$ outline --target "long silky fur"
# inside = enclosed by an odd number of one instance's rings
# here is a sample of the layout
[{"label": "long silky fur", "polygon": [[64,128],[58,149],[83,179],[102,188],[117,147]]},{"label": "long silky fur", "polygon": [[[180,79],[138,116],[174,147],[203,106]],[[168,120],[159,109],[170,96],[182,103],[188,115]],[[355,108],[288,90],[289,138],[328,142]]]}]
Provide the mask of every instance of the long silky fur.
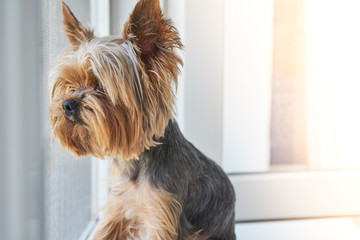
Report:
[{"label": "long silky fur", "polygon": [[[123,29],[122,37],[95,37],[92,30],[84,27],[75,17],[66,4],[62,2],[65,31],[71,45],[58,57],[58,63],[52,70],[50,76],[50,100],[49,115],[54,137],[75,156],[91,155],[101,158],[108,156],[113,159],[111,168],[112,172],[109,182],[110,190],[105,216],[94,238],[96,240],[124,240],[128,239],[151,240],[234,240],[234,208],[235,196],[231,183],[219,166],[200,152],[183,137],[173,117],[174,111],[175,91],[177,87],[177,77],[182,61],[178,53],[183,47],[178,34],[170,20],[164,18],[161,12],[158,0],[139,0]],[[68,119],[61,104],[71,99],[77,102],[76,114]]]},{"label": "long silky fur", "polygon": [[[129,182],[127,177],[128,167],[132,163],[121,163],[113,162],[110,184],[110,194],[106,206],[106,216],[95,235],[94,239],[98,240],[119,239],[133,239],[162,240],[177,239],[177,231],[179,215],[181,212],[181,205],[172,194],[151,185],[149,181],[145,175],[141,175],[136,182]],[[121,203],[118,202],[121,198]]]},{"label": "long silky fur", "polygon": [[[67,50],[59,58],[57,67],[53,69],[51,76],[51,96],[50,117],[54,136],[59,140],[63,147],[67,148],[77,156],[90,154],[102,158],[107,155],[120,156],[124,160],[135,158],[142,152],[157,144],[153,137],[158,138],[163,135],[168,120],[172,118],[179,67],[182,63],[177,50],[182,48],[181,41],[176,30],[171,24],[170,20],[163,19],[157,1],[141,1],[137,5],[129,20],[124,26],[123,38],[110,37],[100,38],[94,38],[88,35],[89,30],[85,28],[76,20],[79,29],[73,31],[68,25],[65,29],[70,39],[75,32],[80,32],[80,37],[75,41],[69,41],[78,45]],[[81,101],[80,120],[85,124],[81,126],[67,122],[61,108],[61,102],[71,98],[75,98]],[[141,41],[145,41],[149,44],[154,44],[154,49],[151,56],[143,56]],[[100,80],[107,97],[103,96],[93,89]],[[150,15],[153,19],[143,22],[144,16],[136,13],[152,11]],[[156,4],[147,9],[143,2]],[[64,127],[73,134],[63,131]],[[65,20],[64,23],[76,21]],[[68,14],[69,10],[64,12]]]}]

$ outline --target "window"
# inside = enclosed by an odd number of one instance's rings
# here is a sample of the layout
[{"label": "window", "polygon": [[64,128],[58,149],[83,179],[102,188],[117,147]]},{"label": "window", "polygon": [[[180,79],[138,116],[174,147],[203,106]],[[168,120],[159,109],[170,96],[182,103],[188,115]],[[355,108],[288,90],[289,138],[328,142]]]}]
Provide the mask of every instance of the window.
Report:
[{"label": "window", "polygon": [[[185,0],[173,1],[163,0],[162,4],[165,14],[173,19],[185,44],[185,65],[180,81],[177,98],[177,118],[185,136],[207,155],[219,163],[230,176],[237,193],[236,221],[243,222],[349,216],[360,215],[360,162],[359,139],[360,133],[359,82],[360,51],[359,2],[347,0],[228,0],[224,1],[212,0],[202,1]],[[48,71],[54,66],[58,52],[69,43],[62,31],[61,7],[58,0],[14,0],[5,2],[0,9],[2,40],[0,47],[1,87],[0,112],[0,239],[22,240],[27,239],[86,239],[94,228],[107,195],[106,175],[107,171],[106,161],[89,158],[75,159],[55,141],[50,148],[51,139],[47,113],[48,103]],[[75,14],[83,23],[95,26],[97,35],[119,34],[122,22],[126,19],[136,1],[96,0],[66,0]]]}]

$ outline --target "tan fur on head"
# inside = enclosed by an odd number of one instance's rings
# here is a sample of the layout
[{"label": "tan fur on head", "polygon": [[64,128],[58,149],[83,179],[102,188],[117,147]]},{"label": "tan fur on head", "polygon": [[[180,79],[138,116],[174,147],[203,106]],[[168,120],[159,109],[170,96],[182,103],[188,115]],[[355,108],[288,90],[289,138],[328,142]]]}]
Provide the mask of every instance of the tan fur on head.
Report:
[{"label": "tan fur on head", "polygon": [[[174,88],[176,88],[179,65],[183,63],[177,53],[178,49],[182,47],[177,31],[168,20],[164,19],[157,0],[141,0],[136,6],[128,21],[124,26],[123,38],[110,37],[100,38],[93,37],[93,31],[85,28],[73,15],[67,5],[63,1],[63,19],[65,31],[72,46],[60,56],[58,65],[51,72],[51,93],[50,118],[54,136],[76,156],[91,155],[102,158],[106,155],[119,156],[124,160],[135,158],[146,149],[157,144],[153,137],[158,138],[163,135],[166,125],[173,114],[174,96]],[[80,105],[76,121],[69,121],[66,117],[62,108],[62,103],[70,99],[76,99]],[[104,91],[99,91],[98,84]]]},{"label": "tan fur on head", "polygon": [[178,64],[182,64],[182,60],[177,53],[177,49],[182,49],[183,46],[178,33],[169,20],[163,18],[158,0],[142,0],[138,2],[128,20],[124,25],[123,32],[123,38],[130,40],[137,48],[137,55],[140,57],[139,60],[142,64],[144,71],[142,86],[144,90],[143,99],[143,112],[146,119],[146,128],[153,129],[161,134],[156,134],[157,139],[161,135],[166,125],[168,120],[172,115],[174,100],[175,98],[172,86],[177,87],[177,76],[179,72]]}]

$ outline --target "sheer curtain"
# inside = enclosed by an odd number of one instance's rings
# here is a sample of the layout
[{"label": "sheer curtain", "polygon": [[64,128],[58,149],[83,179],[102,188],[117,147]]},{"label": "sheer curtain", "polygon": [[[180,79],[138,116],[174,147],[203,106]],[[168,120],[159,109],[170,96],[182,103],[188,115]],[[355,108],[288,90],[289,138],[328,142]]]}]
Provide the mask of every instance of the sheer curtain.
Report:
[{"label": "sheer curtain", "polygon": [[[48,149],[46,161],[46,190],[45,194],[46,210],[46,238],[54,240],[59,239],[79,239],[79,238],[91,219],[91,158],[85,158],[75,159],[67,151],[62,148],[57,140],[53,141],[50,147],[51,137],[51,131],[49,125],[46,111],[44,119],[45,135],[45,144]],[[63,31],[61,8],[61,1],[55,0],[43,0],[43,35],[44,87],[47,91],[44,92],[43,101],[47,111],[48,105],[49,94],[47,89],[48,85],[48,75],[49,71],[56,63],[56,57],[61,50],[68,45],[67,39]],[[70,7],[77,18],[85,25],[90,24],[90,0],[67,0],[66,2]]]}]

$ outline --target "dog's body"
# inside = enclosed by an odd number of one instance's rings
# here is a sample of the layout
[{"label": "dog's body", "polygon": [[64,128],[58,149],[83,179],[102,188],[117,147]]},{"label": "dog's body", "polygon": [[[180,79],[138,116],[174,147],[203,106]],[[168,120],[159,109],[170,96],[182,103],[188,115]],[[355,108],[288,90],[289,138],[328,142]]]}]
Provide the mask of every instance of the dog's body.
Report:
[{"label": "dog's body", "polygon": [[84,28],[63,2],[63,12],[65,31],[72,46],[60,58],[52,73],[50,116],[54,136],[75,155],[93,155],[99,157],[114,156],[111,168],[110,191],[104,219],[95,235],[95,240],[124,240],[128,239],[151,240],[203,240],[207,239],[220,240],[234,240],[234,210],[235,194],[229,179],[219,166],[205,156],[183,137],[173,117],[174,89],[181,60],[176,52],[182,45],[175,28],[162,16],[158,0],[140,0],[124,27],[123,38],[110,37],[96,38],[91,30]]},{"label": "dog's body", "polygon": [[[183,137],[175,121],[171,120],[168,125],[164,136],[160,140],[161,144],[146,151],[140,155],[139,159],[128,162],[115,161],[113,178],[118,180],[113,181],[114,189],[110,188],[114,206],[108,206],[108,212],[116,212],[117,216],[111,215],[96,236],[105,236],[108,232],[108,228],[116,228],[120,225],[126,225],[126,230],[122,239],[129,235],[130,229],[138,229],[141,239],[216,239],[230,240],[235,239],[234,230],[234,195],[231,183],[219,166],[205,156]],[[127,215],[131,215],[131,221],[122,218]],[[104,237],[99,239],[112,239]],[[173,227],[178,225],[178,229]]]}]

